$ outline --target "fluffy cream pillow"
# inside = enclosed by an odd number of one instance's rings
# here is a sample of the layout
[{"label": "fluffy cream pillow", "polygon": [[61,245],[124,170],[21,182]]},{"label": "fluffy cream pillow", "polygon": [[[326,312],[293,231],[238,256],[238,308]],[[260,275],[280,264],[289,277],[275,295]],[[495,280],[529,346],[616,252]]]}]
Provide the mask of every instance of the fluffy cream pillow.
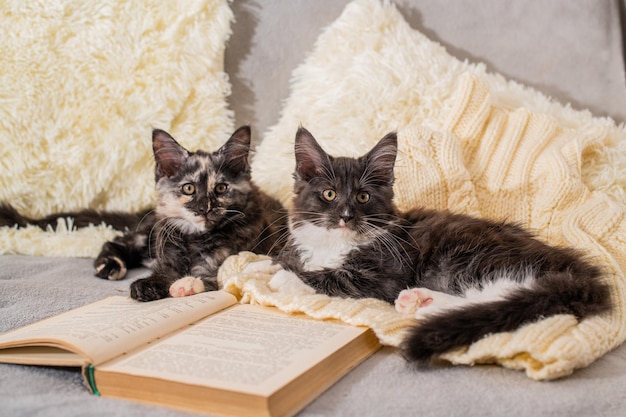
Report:
[{"label": "fluffy cream pillow", "polygon": [[190,148],[218,146],[227,138],[233,127],[232,117],[225,100],[230,88],[223,70],[223,54],[225,42],[230,33],[231,12],[225,0],[154,2],[121,0],[104,3],[46,2],[45,7],[17,0],[5,4],[0,12],[0,19],[5,35],[1,46],[0,79],[3,100],[0,106],[0,171],[0,199],[11,203],[28,215],[43,215],[54,211],[87,207],[126,210],[143,208],[151,203],[154,179],[151,151],[151,129],[157,127],[168,130]]},{"label": "fluffy cream pillow", "polygon": [[[153,202],[154,178],[151,144],[151,130],[158,127],[167,130],[187,148],[217,148],[232,132],[234,121],[226,102],[231,87],[223,70],[223,53],[233,17],[226,0],[176,1],[155,2],[151,1],[66,2],[54,1],[33,3],[13,0],[4,3],[0,15],[4,35],[0,48],[0,173],[0,200],[12,203],[23,215],[38,216],[59,211],[86,208],[129,211],[144,208]],[[51,237],[32,230],[25,234],[4,228],[0,233],[0,252],[92,256],[98,253],[71,242],[50,245],[38,241]],[[94,231],[94,249],[112,235]]]}]

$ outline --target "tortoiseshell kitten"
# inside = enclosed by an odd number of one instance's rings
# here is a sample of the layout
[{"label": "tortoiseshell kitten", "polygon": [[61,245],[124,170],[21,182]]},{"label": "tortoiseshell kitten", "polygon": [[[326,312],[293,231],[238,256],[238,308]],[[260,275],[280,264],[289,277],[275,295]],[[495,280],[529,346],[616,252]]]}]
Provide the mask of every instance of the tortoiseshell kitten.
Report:
[{"label": "tortoiseshell kitten", "polygon": [[153,130],[153,147],[157,196],[156,209],[137,214],[96,212],[92,210],[52,215],[41,220],[25,219],[7,205],[0,206],[0,216],[13,219],[0,220],[0,224],[36,224],[44,229],[55,224],[58,217],[73,217],[77,227],[101,223],[114,224],[118,230],[128,229],[125,234],[105,243],[95,262],[96,275],[102,278],[115,280],[124,278],[129,268],[147,266],[153,271],[149,277],[131,283],[131,297],[141,301],[152,301],[170,296],[180,297],[218,288],[216,278],[218,268],[228,256],[247,250],[262,254],[276,254],[281,248],[280,236],[285,228],[285,213],[280,203],[265,194],[252,182],[248,160],[251,136],[250,128],[245,126],[236,130],[224,145],[212,153],[201,150],[189,152],[164,130]]},{"label": "tortoiseshell kitten", "polygon": [[[222,147],[213,153],[203,151],[189,152],[164,131],[154,130],[152,139],[156,170],[157,203],[154,215],[156,222],[149,235],[150,243],[156,262],[149,277],[137,280],[131,284],[131,297],[141,301],[150,301],[170,296],[179,297],[217,289],[217,269],[228,256],[247,250],[267,254],[277,253],[280,248],[277,240],[284,225],[284,213],[280,203],[261,192],[251,180],[248,158],[250,147],[250,128],[245,126],[238,129]],[[115,260],[113,246],[116,241],[107,246],[96,261],[96,268],[105,269]],[[134,234],[121,237],[132,254],[133,243],[142,243]]]},{"label": "tortoiseshell kitten", "polygon": [[397,152],[397,136],[393,133],[386,135],[364,156],[357,158],[335,157],[328,155],[305,128],[299,128],[295,140],[295,197],[289,215],[289,239],[277,260],[283,268],[272,277],[269,286],[276,290],[300,294],[319,292],[332,296],[361,298],[372,297],[394,303],[398,312],[415,315],[418,321],[403,345],[407,358],[419,362],[424,362],[455,347],[470,344],[488,334],[514,330],[525,324],[553,315],[567,313],[581,319],[610,309],[609,289],[602,281],[600,268],[589,262],[577,250],[546,245],[519,226],[440,211],[417,208],[406,213],[400,213],[393,202],[394,165]]}]

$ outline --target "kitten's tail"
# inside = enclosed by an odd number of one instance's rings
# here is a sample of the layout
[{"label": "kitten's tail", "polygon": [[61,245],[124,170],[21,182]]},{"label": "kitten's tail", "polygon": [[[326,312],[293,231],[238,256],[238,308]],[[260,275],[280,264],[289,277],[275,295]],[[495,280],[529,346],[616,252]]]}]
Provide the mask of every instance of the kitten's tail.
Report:
[{"label": "kitten's tail", "polygon": [[92,225],[96,225],[105,224],[110,226],[114,229],[122,231],[133,230],[137,227],[144,217],[150,213],[151,209],[134,213],[118,212],[114,211],[110,212],[87,209],[74,212],[65,212],[52,214],[38,219],[31,218],[21,215],[14,207],[7,203],[0,203],[0,227],[6,226],[13,227],[24,228],[29,225],[33,225],[45,230],[49,228],[56,230],[59,219],[66,219],[71,218],[73,226],[77,228],[83,228]]},{"label": "kitten's tail", "polygon": [[608,311],[611,307],[609,287],[600,282],[599,270],[597,275],[584,277],[577,279],[567,272],[559,273],[549,273],[536,280],[531,287],[519,287],[500,300],[467,305],[437,312],[425,317],[419,324],[412,328],[401,346],[407,359],[422,364],[428,362],[436,356],[454,348],[468,345],[490,334],[515,330],[524,325],[556,314],[573,314],[578,320]]}]

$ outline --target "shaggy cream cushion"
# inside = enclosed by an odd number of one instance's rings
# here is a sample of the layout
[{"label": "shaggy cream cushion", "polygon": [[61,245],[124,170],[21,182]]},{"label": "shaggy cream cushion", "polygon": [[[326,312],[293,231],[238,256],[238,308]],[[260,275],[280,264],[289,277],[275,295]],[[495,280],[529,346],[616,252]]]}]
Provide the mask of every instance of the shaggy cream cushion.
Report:
[{"label": "shaggy cream cushion", "polygon": [[[427,127],[435,131],[444,131],[443,119],[459,78],[465,71],[477,75],[489,87],[491,104],[510,109],[523,107],[529,110],[552,115],[560,126],[582,130],[606,128],[605,146],[588,150],[582,163],[583,179],[590,189],[604,191],[621,201],[626,201],[626,143],[623,129],[608,118],[596,118],[587,110],[577,111],[523,85],[507,80],[499,74],[487,73],[484,64],[461,61],[448,54],[443,47],[409,26],[394,5],[376,0],[357,0],[347,6],[342,15],[320,35],[313,50],[292,75],[290,95],[283,109],[279,122],[266,132],[253,160],[253,170],[256,182],[287,205],[291,204],[292,173],[294,168],[293,143],[297,127],[301,124],[309,130],[329,153],[351,156],[361,155],[387,132],[413,126]],[[415,172],[418,167],[408,168],[406,158],[400,155],[397,169]],[[395,190],[406,189],[400,181]],[[401,205],[415,203],[403,199]]]},{"label": "shaggy cream cushion", "polygon": [[[609,119],[594,118],[588,111],[577,111],[556,102],[538,92],[485,71],[485,65],[459,61],[448,54],[444,48],[409,27],[393,5],[375,0],[358,0],[348,5],[342,15],[322,33],[307,60],[294,72],[291,92],[278,123],[267,132],[252,163],[256,182],[287,205],[291,205],[294,135],[299,124],[309,129],[325,149],[334,155],[364,155],[387,131],[398,130],[401,151],[396,168],[396,200],[401,208],[422,206],[524,223],[550,243],[573,245],[590,253],[606,270],[606,281],[613,287],[614,313],[577,322],[569,315],[551,317],[513,332],[490,336],[466,348],[445,355],[445,359],[456,364],[495,363],[524,371],[533,379],[552,379],[568,375],[623,342],[626,336],[626,209],[626,131]],[[268,274],[245,272],[245,264],[254,259],[248,254],[226,262],[221,275],[224,286],[249,301],[275,305],[289,311],[301,311],[318,318],[336,318],[373,327],[384,343],[395,345],[401,340],[405,323],[388,317],[391,306],[373,305],[367,300],[359,307],[351,300],[334,299],[320,295],[286,298],[267,289]]]},{"label": "shaggy cream cushion", "polygon": [[[0,48],[0,201],[9,202],[25,215],[39,216],[55,212],[86,208],[129,211],[145,208],[153,203],[154,177],[150,133],[154,127],[167,130],[189,149],[217,149],[233,131],[233,118],[225,99],[230,93],[230,86],[223,70],[223,53],[233,17],[226,0],[172,1],[159,2],[114,0],[105,2],[22,1],[12,0],[4,3],[0,15],[3,37]],[[111,238],[115,233],[103,226],[80,232],[88,239],[72,239],[71,227],[66,224],[55,235],[37,230],[0,230],[0,253],[18,253],[75,256],[95,256],[104,240]]]}]

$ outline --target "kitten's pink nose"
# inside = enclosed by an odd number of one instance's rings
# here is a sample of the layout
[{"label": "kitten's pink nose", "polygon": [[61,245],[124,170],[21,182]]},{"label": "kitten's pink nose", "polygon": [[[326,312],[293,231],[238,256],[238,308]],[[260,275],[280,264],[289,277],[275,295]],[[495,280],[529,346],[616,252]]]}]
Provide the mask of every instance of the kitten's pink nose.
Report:
[{"label": "kitten's pink nose", "polygon": [[348,212],[344,212],[340,217],[342,222],[347,223],[354,218],[354,216],[353,214]]}]

